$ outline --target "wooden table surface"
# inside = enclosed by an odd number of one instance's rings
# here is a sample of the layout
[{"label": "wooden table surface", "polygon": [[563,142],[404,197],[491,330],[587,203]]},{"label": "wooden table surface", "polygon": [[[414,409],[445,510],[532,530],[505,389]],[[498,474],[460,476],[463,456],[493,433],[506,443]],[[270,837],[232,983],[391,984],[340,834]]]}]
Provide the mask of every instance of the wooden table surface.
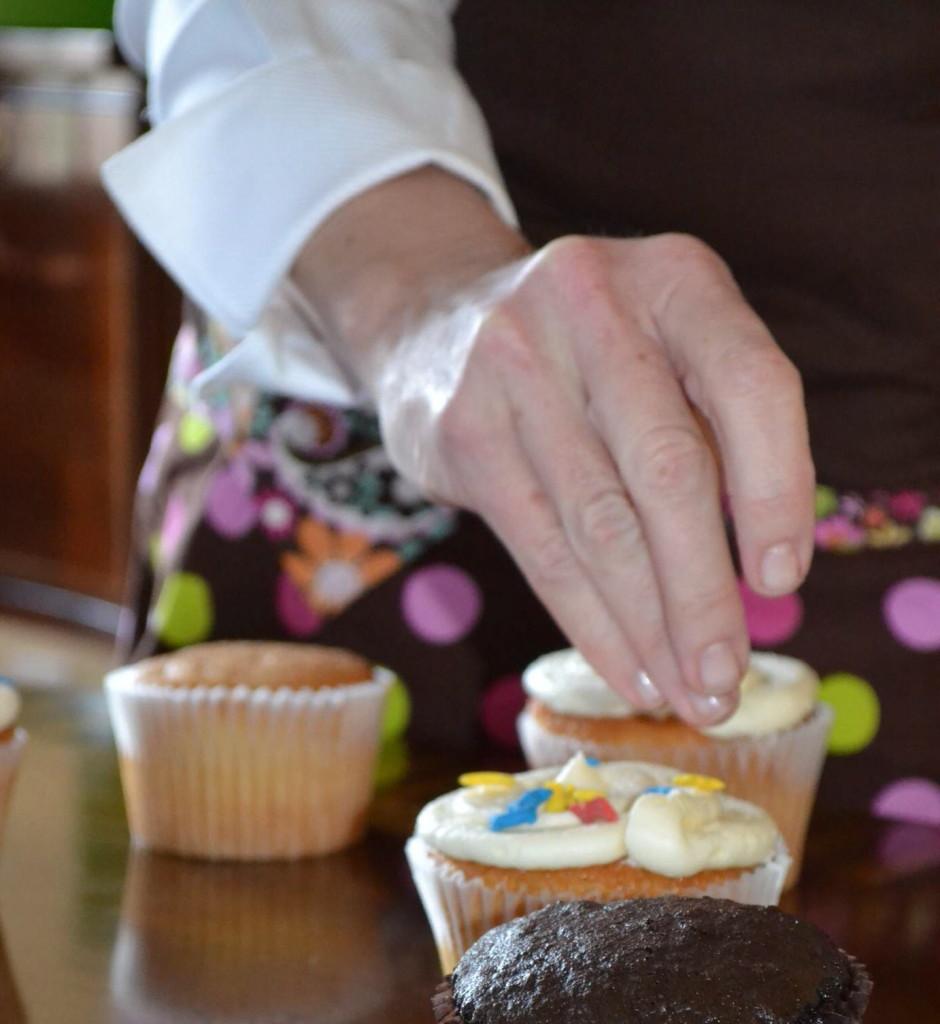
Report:
[{"label": "wooden table surface", "polygon": [[[368,841],[345,853],[305,863],[269,865],[214,865],[129,852],[117,771],[103,700],[97,694],[28,694],[24,719],[32,737],[0,853],[0,1023],[5,1024],[126,1024],[222,1022],[349,1024],[430,1024],[427,998],[438,976],[434,947],[402,856],[402,843],[420,803],[447,786],[459,766],[442,760],[424,763],[407,781],[378,798]],[[788,908],[816,922],[869,965],[877,984],[866,1024],[929,1024],[940,1021],[940,829],[822,816],[813,831],[804,883],[787,900]]]}]

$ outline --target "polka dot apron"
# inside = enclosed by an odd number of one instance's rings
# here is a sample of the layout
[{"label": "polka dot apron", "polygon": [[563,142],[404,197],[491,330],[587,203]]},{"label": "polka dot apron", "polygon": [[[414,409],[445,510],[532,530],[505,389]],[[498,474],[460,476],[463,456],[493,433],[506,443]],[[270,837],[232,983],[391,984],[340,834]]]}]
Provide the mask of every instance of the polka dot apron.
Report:
[{"label": "polka dot apron", "polygon": [[[820,798],[828,803],[940,826],[940,251],[925,224],[940,225],[940,7],[923,1],[905,5],[906,16],[888,18],[875,0],[799,4],[777,0],[610,4],[602,0],[474,0],[457,11],[461,68],[482,104],[525,231],[537,244],[572,231],[621,235],[682,229],[706,239],[727,259],[746,294],[803,373],[818,475],[816,561],[800,594],[772,601],[741,588],[753,644],[804,658],[818,669],[836,717]],[[177,340],[163,412],[140,480],[126,649],[134,657],[216,637],[282,638],[346,645],[396,669],[406,681],[412,710],[410,741],[453,747],[515,744],[514,719],[522,703],[519,673],[530,659],[564,642],[497,542],[475,517],[430,505],[390,468],[373,417],[237,387],[195,405],[185,384],[230,343],[193,313]],[[407,703],[399,693],[395,722],[404,723]]]}]

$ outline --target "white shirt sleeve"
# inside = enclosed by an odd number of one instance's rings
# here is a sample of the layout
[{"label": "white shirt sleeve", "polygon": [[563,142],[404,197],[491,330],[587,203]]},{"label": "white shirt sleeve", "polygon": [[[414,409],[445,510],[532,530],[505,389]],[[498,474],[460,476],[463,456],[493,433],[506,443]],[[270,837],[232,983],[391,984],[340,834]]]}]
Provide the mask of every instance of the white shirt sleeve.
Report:
[{"label": "white shirt sleeve", "polygon": [[457,0],[118,0],[114,21],[123,52],[148,73],[148,114],[154,129],[106,162],[103,182],[134,230],[192,299],[241,343],[211,371],[202,384],[247,378],[257,385],[314,400],[349,403],[357,399],[354,383],[322,344],[311,340],[315,319],[285,277],[299,250],[316,227],[343,202],[383,180],[429,163],[440,166],[481,188],[504,219],[514,224],[514,213],[499,172],[481,114],[454,67],[451,14]]}]

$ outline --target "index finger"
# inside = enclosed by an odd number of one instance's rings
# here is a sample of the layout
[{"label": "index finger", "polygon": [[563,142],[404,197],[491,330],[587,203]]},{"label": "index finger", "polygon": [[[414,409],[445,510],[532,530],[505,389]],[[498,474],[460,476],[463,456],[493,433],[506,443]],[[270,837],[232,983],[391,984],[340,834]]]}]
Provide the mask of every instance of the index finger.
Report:
[{"label": "index finger", "polygon": [[717,438],[731,505],[742,566],[750,586],[768,597],[796,590],[809,568],[813,549],[813,505],[815,477],[810,450],[802,384],[798,371],[776,343],[765,325],[745,300],[725,265],[704,244],[699,252],[694,245],[686,266],[663,306],[655,312],[655,326],[690,400],[705,414]]}]

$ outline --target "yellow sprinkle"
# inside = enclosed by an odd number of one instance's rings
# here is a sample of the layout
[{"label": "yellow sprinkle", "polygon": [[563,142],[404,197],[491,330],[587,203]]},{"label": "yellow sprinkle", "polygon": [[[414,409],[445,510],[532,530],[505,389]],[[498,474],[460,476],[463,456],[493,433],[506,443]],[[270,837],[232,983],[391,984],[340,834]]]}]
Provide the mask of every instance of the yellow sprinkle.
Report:
[{"label": "yellow sprinkle", "polygon": [[692,774],[681,774],[674,777],[673,781],[673,785],[684,788],[689,788],[703,792],[717,792],[725,789],[726,785],[723,781],[717,778],[704,775]]},{"label": "yellow sprinkle", "polygon": [[571,788],[555,781],[549,781],[545,783],[545,787],[551,790],[551,797],[542,805],[542,809],[547,813],[561,813],[568,809],[570,799],[567,790]]},{"label": "yellow sprinkle", "polygon": [[573,803],[586,803],[604,796],[604,793],[598,790],[586,789],[576,789],[573,794]]},{"label": "yellow sprinkle", "polygon": [[458,779],[459,786],[466,787],[486,786],[504,788],[512,788],[515,784],[515,779],[511,774],[492,771],[477,771],[461,774]]}]

